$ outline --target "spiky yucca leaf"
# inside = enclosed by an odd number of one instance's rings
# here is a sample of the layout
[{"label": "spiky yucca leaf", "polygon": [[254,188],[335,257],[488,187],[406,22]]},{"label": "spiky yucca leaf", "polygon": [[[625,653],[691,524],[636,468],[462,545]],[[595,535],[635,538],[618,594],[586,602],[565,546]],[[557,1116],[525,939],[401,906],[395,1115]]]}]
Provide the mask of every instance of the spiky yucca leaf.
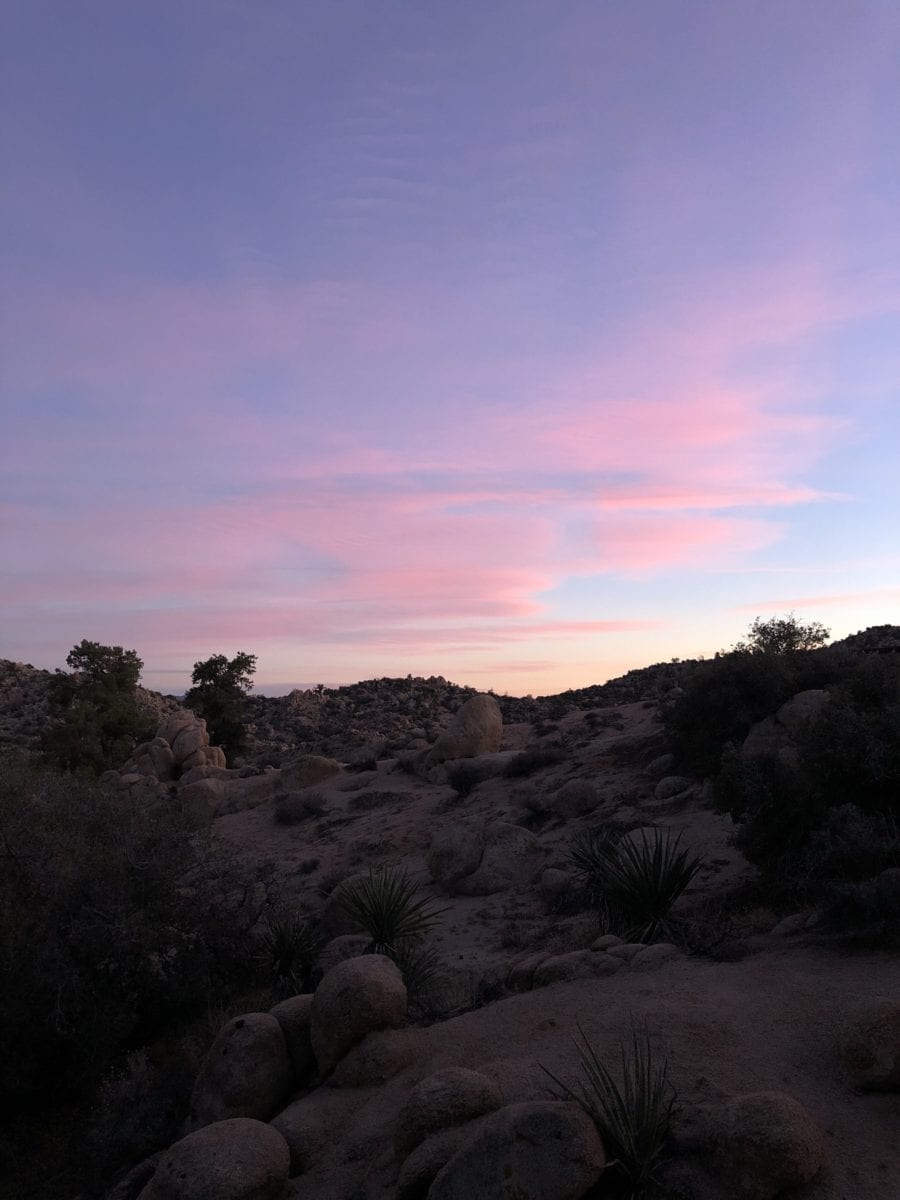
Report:
[{"label": "spiky yucca leaf", "polygon": [[259,936],[259,959],[271,973],[281,989],[291,994],[310,985],[312,969],[324,943],[321,933],[305,918],[298,914],[282,913],[268,919]]},{"label": "spiky yucca leaf", "polygon": [[382,954],[402,942],[421,937],[431,929],[445,908],[437,908],[431,898],[421,896],[403,868],[384,867],[370,870],[367,876],[347,883],[338,892],[338,902],[347,914],[371,939],[371,950]]},{"label": "spiky yucca leaf", "polygon": [[617,840],[617,834],[606,828],[595,828],[578,831],[573,837],[568,850],[568,859],[583,878],[592,895],[598,897],[600,884],[608,857],[614,850]]},{"label": "spiky yucca leaf", "polygon": [[669,1134],[671,1110],[674,1102],[674,1091],[668,1080],[668,1060],[655,1063],[648,1034],[633,1027],[630,1048],[621,1047],[622,1085],[602,1062],[579,1025],[582,1045],[578,1045],[582,1078],[574,1089],[543,1067],[564,1094],[578,1103],[594,1121],[611,1161],[609,1165],[623,1177],[627,1197],[643,1197],[655,1181],[661,1155]]},{"label": "spiky yucca leaf", "polygon": [[655,829],[650,837],[643,831],[639,843],[624,837],[598,865],[596,887],[612,927],[629,941],[652,941],[663,930],[673,904],[684,891],[702,865],[702,859],[680,848],[681,834],[673,839],[667,830],[664,834]]},{"label": "spiky yucca leaf", "polygon": [[426,1012],[434,998],[437,982],[441,972],[441,965],[437,952],[433,947],[420,945],[415,939],[411,940],[407,939],[399,942],[394,946],[388,948],[386,952],[399,969],[406,987],[410,1008],[422,1012]]}]

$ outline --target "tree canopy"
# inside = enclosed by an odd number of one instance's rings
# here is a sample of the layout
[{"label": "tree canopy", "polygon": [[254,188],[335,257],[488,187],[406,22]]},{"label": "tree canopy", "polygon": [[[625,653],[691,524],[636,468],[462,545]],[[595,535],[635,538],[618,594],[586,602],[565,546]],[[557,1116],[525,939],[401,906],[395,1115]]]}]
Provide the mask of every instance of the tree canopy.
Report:
[{"label": "tree canopy", "polygon": [[751,625],[746,639],[735,644],[734,651],[747,653],[782,654],[821,648],[830,636],[830,631],[818,622],[802,623],[793,612],[784,617],[775,617],[765,620],[758,616]]},{"label": "tree canopy", "polygon": [[252,687],[252,677],[256,668],[257,656],[239,651],[231,660],[221,653],[194,664],[192,675],[192,686],[185,695],[184,704],[206,720],[212,741],[221,746],[229,757],[241,751],[246,744],[246,731],[244,721],[245,700]]}]

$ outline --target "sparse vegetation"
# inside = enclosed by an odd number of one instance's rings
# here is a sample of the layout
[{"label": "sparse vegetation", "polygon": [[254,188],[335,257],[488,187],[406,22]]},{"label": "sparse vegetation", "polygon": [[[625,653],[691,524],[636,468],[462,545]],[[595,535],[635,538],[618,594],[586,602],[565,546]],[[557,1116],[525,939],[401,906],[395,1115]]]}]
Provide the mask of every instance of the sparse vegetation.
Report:
[{"label": "sparse vegetation", "polygon": [[681,835],[673,838],[668,831],[653,830],[650,835],[642,831],[639,843],[626,835],[605,849],[600,837],[583,842],[573,852],[580,860],[589,886],[600,907],[602,916],[610,931],[631,941],[652,941],[668,929],[668,917],[673,905],[689,884],[701,866],[701,860],[680,847]]},{"label": "sparse vegetation", "polygon": [[315,963],[324,945],[324,939],[320,931],[310,920],[295,912],[287,912],[274,915],[266,920],[258,936],[260,961],[282,995],[287,996],[312,990]]},{"label": "sparse vegetation", "polygon": [[326,806],[323,796],[318,792],[301,791],[282,795],[276,798],[273,809],[273,820],[278,824],[290,826],[314,818],[320,817],[324,814]]},{"label": "sparse vegetation", "polygon": [[503,773],[506,778],[519,778],[526,777],[550,766],[557,765],[565,759],[565,754],[561,747],[535,747],[518,754],[507,763]]},{"label": "sparse vegetation", "polygon": [[610,1160],[606,1171],[614,1176],[616,1192],[625,1199],[636,1200],[649,1195],[657,1180],[661,1159],[669,1135],[671,1115],[675,1094],[668,1078],[668,1059],[655,1059],[648,1034],[633,1027],[630,1047],[621,1047],[621,1084],[601,1060],[583,1030],[579,1026],[581,1078],[574,1088],[544,1069],[566,1097],[576,1100],[595,1122]]},{"label": "sparse vegetation", "polygon": [[445,909],[439,908],[431,898],[420,896],[416,887],[402,868],[384,867],[370,870],[367,876],[344,884],[339,893],[339,901],[344,911],[371,940],[371,952],[384,953],[395,948],[401,943],[424,936],[434,925]]}]

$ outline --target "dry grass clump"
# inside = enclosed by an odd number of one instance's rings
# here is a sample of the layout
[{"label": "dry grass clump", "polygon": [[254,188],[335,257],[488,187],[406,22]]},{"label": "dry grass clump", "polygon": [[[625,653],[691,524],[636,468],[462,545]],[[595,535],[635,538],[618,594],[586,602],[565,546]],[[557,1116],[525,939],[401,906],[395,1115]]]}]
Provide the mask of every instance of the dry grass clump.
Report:
[{"label": "dry grass clump", "polygon": [[566,756],[564,750],[558,747],[535,747],[518,754],[506,764],[503,773],[506,778],[520,778],[530,776],[538,771],[563,762]]},{"label": "dry grass clump", "polygon": [[273,812],[274,821],[278,824],[285,825],[294,825],[313,818],[320,817],[324,814],[326,807],[324,797],[318,792],[295,792],[282,795],[276,799]]}]

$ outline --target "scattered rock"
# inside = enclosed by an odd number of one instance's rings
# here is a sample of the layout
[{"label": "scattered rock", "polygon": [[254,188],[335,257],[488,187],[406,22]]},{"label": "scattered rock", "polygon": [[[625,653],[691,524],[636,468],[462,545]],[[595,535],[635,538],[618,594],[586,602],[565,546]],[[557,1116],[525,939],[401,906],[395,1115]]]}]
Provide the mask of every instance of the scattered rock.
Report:
[{"label": "scattered rock", "polygon": [[341,771],[341,765],[337,760],[317,755],[303,755],[280,769],[280,783],[282,790],[290,792],[319,784]]},{"label": "scattered rock", "polygon": [[630,964],[633,970],[654,970],[665,962],[677,956],[680,952],[675,945],[667,943],[656,943],[645,947],[632,957]]},{"label": "scattered rock", "polygon": [[311,1039],[313,1051],[321,1074],[328,1075],[350,1048],[368,1033],[402,1024],[407,1011],[407,994],[400,971],[390,959],[381,955],[367,955],[346,960],[333,968],[324,976],[314,995],[311,1014]]},{"label": "scattered rock", "polygon": [[565,819],[572,819],[587,815],[595,810],[601,801],[600,791],[596,784],[589,780],[577,779],[571,780],[555,791],[548,792],[543,801],[543,806],[547,811]]},{"label": "scattered rock", "polygon": [[279,1200],[286,1188],[290,1163],[290,1149],[281,1134],[272,1126],[256,1120],[236,1118],[210,1124],[180,1140],[164,1153],[150,1182],[140,1194],[140,1200]]},{"label": "scattered rock", "polygon": [[277,1018],[269,1013],[252,1013],[234,1018],[225,1025],[213,1043],[199,1071],[191,1097],[190,1120],[192,1130],[230,1118],[245,1117],[266,1121],[276,1112],[290,1090],[293,1080],[292,1066],[284,1034]]},{"label": "scattered rock", "polygon": [[511,1105],[485,1118],[477,1132],[463,1144],[437,1175],[428,1194],[430,1200],[486,1200],[514,1196],[519,1200],[579,1200],[598,1179],[605,1165],[605,1152],[594,1124],[577,1104],[558,1102],[532,1102]]}]

